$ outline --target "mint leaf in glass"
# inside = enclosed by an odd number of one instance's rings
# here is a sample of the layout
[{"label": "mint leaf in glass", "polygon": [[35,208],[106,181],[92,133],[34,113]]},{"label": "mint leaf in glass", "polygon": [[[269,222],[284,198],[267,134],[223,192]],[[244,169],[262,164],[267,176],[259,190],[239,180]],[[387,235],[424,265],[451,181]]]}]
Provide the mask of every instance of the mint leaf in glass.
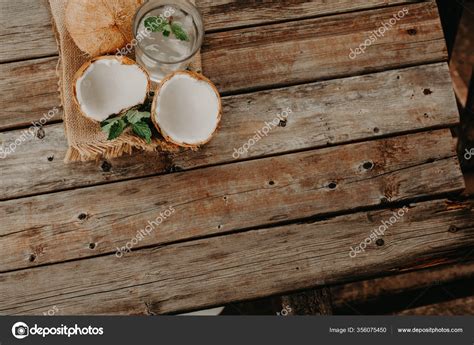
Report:
[{"label": "mint leaf in glass", "polygon": [[169,37],[172,32],[176,38],[182,41],[189,41],[188,35],[180,23],[172,22],[172,20],[157,16],[151,16],[145,19],[144,23],[144,27],[152,32],[162,32],[164,37]]},{"label": "mint leaf in glass", "polygon": [[178,23],[172,23],[171,25],[171,29],[176,38],[182,41],[188,41],[189,39],[187,34],[180,24]]},{"label": "mint leaf in glass", "polygon": [[145,19],[144,24],[145,28],[152,32],[163,32],[164,27],[169,23],[161,17],[153,16],[152,16]]}]

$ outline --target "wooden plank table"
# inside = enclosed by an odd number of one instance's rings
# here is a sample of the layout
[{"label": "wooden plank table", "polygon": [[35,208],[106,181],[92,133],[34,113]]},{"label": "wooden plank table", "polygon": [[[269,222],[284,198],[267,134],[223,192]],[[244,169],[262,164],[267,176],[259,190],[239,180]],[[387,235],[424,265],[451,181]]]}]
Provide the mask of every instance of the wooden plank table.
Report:
[{"label": "wooden plank table", "polygon": [[[447,53],[436,5],[433,1],[369,0],[241,2],[234,0],[202,0],[197,2],[203,13],[207,29],[202,53],[204,74],[213,79],[223,96],[223,123],[215,139],[198,152],[184,151],[175,154],[141,153],[108,161],[68,164],[62,162],[67,146],[61,122],[61,111],[33,139],[18,145],[15,152],[0,162],[0,314],[42,314],[55,305],[58,314],[155,314],[180,312],[310,288],[380,276],[459,260],[474,245],[472,201],[456,202],[447,199],[465,188],[450,128],[460,121],[446,61]],[[54,107],[60,109],[55,72],[57,53],[46,6],[41,0],[0,0],[2,30],[0,60],[1,90],[0,139],[5,146],[15,142],[24,129]],[[410,211],[355,259],[348,256],[351,247],[361,242],[397,209],[407,205]],[[287,107],[292,110],[289,117],[249,150],[248,154],[235,160],[232,153]],[[405,8],[409,12],[356,59],[349,58],[350,49],[358,46],[386,21]],[[117,254],[117,248],[121,248],[165,210],[175,210],[154,231],[138,240],[131,253]],[[9,21],[20,13],[29,20]]]}]

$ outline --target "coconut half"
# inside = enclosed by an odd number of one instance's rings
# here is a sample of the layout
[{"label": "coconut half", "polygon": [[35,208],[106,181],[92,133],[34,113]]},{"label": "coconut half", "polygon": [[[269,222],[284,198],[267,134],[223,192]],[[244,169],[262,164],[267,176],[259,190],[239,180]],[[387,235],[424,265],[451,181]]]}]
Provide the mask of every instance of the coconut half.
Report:
[{"label": "coconut half", "polygon": [[68,0],[65,12],[65,22],[67,29],[78,48],[92,57],[94,57],[108,53],[114,53],[119,49],[123,47],[133,39],[132,26],[134,16],[137,10],[143,1],[139,0]]},{"label": "coconut half", "polygon": [[151,118],[157,129],[166,140],[180,146],[194,148],[205,144],[210,141],[216,131],[221,119],[222,108],[220,95],[214,84],[208,79],[197,73],[185,71],[180,71],[172,74],[163,79],[156,91],[152,106]]},{"label": "coconut half", "polygon": [[73,84],[75,100],[84,116],[95,121],[103,121],[114,114],[118,114],[137,105],[145,102],[150,88],[150,81],[147,72],[132,60],[126,57],[104,56],[93,59],[82,66],[76,73]]}]

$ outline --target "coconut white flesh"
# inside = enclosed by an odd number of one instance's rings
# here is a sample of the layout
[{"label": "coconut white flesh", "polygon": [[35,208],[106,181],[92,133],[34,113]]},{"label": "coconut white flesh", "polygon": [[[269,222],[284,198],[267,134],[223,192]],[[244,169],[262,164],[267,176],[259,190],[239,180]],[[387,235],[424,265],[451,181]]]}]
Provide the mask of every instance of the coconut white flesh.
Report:
[{"label": "coconut white flesh", "polygon": [[196,79],[189,75],[183,74],[177,74],[162,85],[158,95],[157,104],[154,115],[163,135],[170,137],[174,142],[192,145],[198,145],[208,140],[216,130],[219,120],[220,104],[218,96],[213,87],[208,83],[204,81]]},{"label": "coconut white flesh", "polygon": [[148,79],[146,73],[136,65],[126,65],[115,59],[101,59],[94,62],[86,69],[84,73],[76,82],[76,91],[77,99],[83,113],[88,117],[96,121],[102,121],[115,114],[139,104],[143,102],[147,93],[148,83]]}]

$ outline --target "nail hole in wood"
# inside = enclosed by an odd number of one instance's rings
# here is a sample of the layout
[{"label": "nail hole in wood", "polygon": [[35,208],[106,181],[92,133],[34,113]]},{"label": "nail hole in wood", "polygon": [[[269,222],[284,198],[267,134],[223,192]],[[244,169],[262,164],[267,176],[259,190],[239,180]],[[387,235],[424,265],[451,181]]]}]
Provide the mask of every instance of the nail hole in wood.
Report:
[{"label": "nail hole in wood", "polygon": [[423,92],[425,96],[426,95],[429,95],[433,93],[429,88],[425,88]]},{"label": "nail hole in wood", "polygon": [[36,135],[38,139],[43,139],[45,136],[45,132],[43,128],[41,128],[43,127],[39,128],[36,134]]},{"label": "nail hole in wood", "polygon": [[400,76],[397,76],[397,80],[400,80]]},{"label": "nail hole in wood", "polygon": [[87,214],[83,213],[81,213],[80,215],[79,213],[78,219],[81,220],[85,220],[87,218]]},{"label": "nail hole in wood", "polygon": [[452,225],[451,225],[448,230],[448,231],[452,233],[456,233],[458,230],[458,228],[456,226]]},{"label": "nail hole in wood", "polygon": [[379,246],[383,246],[384,244],[384,240],[383,239],[379,239],[376,241],[376,245]]},{"label": "nail hole in wood", "polygon": [[273,181],[269,181],[269,185],[273,186],[274,184],[275,186],[275,182]]},{"label": "nail hole in wood", "polygon": [[328,184],[328,188],[332,190],[336,189],[337,185],[335,182],[332,182]]},{"label": "nail hole in wood", "polygon": [[102,171],[105,172],[110,172],[110,171],[112,167],[112,165],[107,161],[103,161],[102,165],[101,166]]},{"label": "nail hole in wood", "polygon": [[218,225],[218,229],[221,229],[222,227],[222,225]]},{"label": "nail hole in wood", "polygon": [[89,248],[93,250],[94,248],[95,250],[96,244],[94,243],[90,243],[89,246]]},{"label": "nail hole in wood", "polygon": [[35,254],[31,254],[29,257],[29,262],[34,262],[36,258],[36,255]]},{"label": "nail hole in wood", "polygon": [[374,166],[374,164],[372,162],[368,161],[367,163],[366,161],[363,165],[363,168],[366,170],[371,170]]},{"label": "nail hole in wood", "polygon": [[381,199],[381,203],[384,204],[388,203],[389,201],[386,197],[382,197]]},{"label": "nail hole in wood", "polygon": [[428,113],[424,113],[424,117],[427,118],[429,118],[429,114]]},{"label": "nail hole in wood", "polygon": [[47,157],[47,160],[50,162],[52,162],[54,159],[54,155],[52,156]]},{"label": "nail hole in wood", "polygon": [[380,131],[378,127],[375,127],[373,130],[374,133],[379,133]]},{"label": "nail hole in wood", "polygon": [[287,121],[285,120],[280,120],[279,125],[281,127],[286,127],[287,123]]},{"label": "nail hole in wood", "polygon": [[413,36],[417,34],[417,29],[411,28],[413,29],[408,29],[407,32],[409,35]]}]

